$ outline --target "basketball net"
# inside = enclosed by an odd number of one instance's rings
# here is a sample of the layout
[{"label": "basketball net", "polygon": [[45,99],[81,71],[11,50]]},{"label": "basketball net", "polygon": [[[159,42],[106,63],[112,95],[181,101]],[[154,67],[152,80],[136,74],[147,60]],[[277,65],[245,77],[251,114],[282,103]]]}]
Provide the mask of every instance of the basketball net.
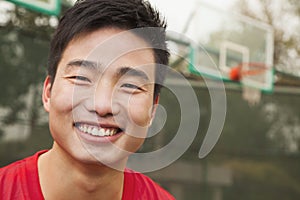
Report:
[{"label": "basketball net", "polygon": [[247,101],[251,107],[252,106],[259,104],[259,103],[261,99],[261,93],[260,89],[255,88],[244,85],[243,84],[242,93],[243,99]]}]

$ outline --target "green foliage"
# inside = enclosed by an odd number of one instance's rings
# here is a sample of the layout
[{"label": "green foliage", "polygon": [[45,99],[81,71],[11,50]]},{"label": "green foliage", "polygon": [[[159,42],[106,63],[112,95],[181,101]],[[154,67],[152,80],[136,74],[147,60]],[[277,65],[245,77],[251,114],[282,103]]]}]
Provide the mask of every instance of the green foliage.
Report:
[{"label": "green foliage", "polygon": [[[265,0],[256,0],[255,2],[256,6],[251,7],[249,1],[243,0],[238,0],[234,9],[244,15],[248,16],[259,21],[265,22],[273,27],[274,33],[274,65],[275,69],[288,73],[293,74],[299,74],[299,66],[300,48],[299,31],[300,25],[299,21],[300,15],[300,8],[298,0],[281,1]],[[279,5],[282,9],[275,9]]]},{"label": "green foliage", "polygon": [[[7,10],[7,21],[4,25],[0,27],[0,41],[1,45],[0,50],[0,58],[1,62],[0,71],[0,88],[1,92],[0,97],[0,107],[4,108],[7,112],[2,121],[5,124],[13,124],[18,122],[20,113],[27,109],[38,109],[39,107],[28,108],[25,96],[28,94],[30,88],[33,86],[35,87],[41,83],[45,75],[50,37],[54,30],[54,27],[50,25],[50,21],[56,20],[53,17],[45,16],[41,14],[32,12],[16,6],[13,10]],[[36,118],[39,116],[33,116]]]},{"label": "green foliage", "polygon": [[[1,113],[0,124],[2,125],[0,128],[0,165],[5,165],[13,161],[20,159],[33,153],[40,149],[49,148],[52,142],[48,129],[48,125],[39,123],[38,122],[42,108],[41,97],[41,90],[42,82],[45,77],[46,73],[47,60],[50,40],[58,20],[55,16],[49,16],[20,7],[12,5],[12,9],[3,10],[6,13],[0,13],[5,17],[6,21],[0,24],[0,92],[0,105]],[[1,140],[2,135],[11,133],[4,133],[4,129],[9,126],[20,125],[20,124],[29,126],[29,137],[24,141],[12,141],[6,142]],[[66,10],[71,4],[63,0],[62,11]]]}]

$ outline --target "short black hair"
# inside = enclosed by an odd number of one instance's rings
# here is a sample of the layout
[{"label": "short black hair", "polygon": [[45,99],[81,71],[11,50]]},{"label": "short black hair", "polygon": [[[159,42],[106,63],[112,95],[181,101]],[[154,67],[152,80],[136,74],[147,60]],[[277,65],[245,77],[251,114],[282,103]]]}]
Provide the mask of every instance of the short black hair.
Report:
[{"label": "short black hair", "polygon": [[[157,66],[160,65],[168,65],[169,53],[167,49],[166,38],[166,23],[157,10],[152,7],[148,1],[138,0],[78,0],[73,7],[69,8],[60,19],[59,24],[55,32],[50,45],[50,51],[48,61],[48,75],[51,77],[52,85],[55,78],[57,67],[62,57],[63,53],[70,41],[81,34],[90,33],[101,28],[114,27],[126,30],[149,27],[153,27],[155,28],[152,34],[143,35],[143,34],[138,35],[153,47],[155,61]],[[156,67],[156,75],[154,95],[155,97],[159,94],[166,72],[166,67]]]}]

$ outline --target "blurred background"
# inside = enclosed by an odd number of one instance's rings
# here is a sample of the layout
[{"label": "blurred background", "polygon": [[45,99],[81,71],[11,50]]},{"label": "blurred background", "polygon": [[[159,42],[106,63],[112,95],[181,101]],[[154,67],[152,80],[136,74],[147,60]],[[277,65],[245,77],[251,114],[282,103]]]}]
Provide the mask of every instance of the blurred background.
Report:
[{"label": "blurred background", "polygon": [[[273,77],[271,90],[265,92],[258,89],[261,94],[260,100],[253,105],[242,97],[244,85],[239,82],[231,81],[225,81],[227,104],[226,120],[220,137],[213,149],[205,158],[199,158],[198,154],[210,122],[211,112],[211,101],[208,89],[201,74],[194,73],[188,66],[192,63],[190,53],[190,43],[177,38],[172,40],[177,49],[187,50],[187,56],[179,60],[173,57],[170,62],[170,66],[185,76],[190,82],[198,98],[201,118],[197,135],[190,147],[177,161],[165,168],[148,174],[173,194],[178,200],[189,199],[218,200],[260,200],[273,199],[297,200],[300,196],[300,57],[300,4],[298,0],[257,0],[249,1],[243,0],[221,1],[214,1],[214,9],[222,8],[225,13],[235,13],[265,24],[272,29],[272,47],[265,47],[272,50],[272,69]],[[52,143],[52,139],[49,133],[47,115],[43,109],[41,99],[42,83],[46,73],[47,58],[51,36],[57,25],[59,16],[65,10],[72,5],[72,1],[62,0],[59,5],[50,11],[22,4],[17,1],[0,1],[0,137],[0,167],[33,154],[38,150],[50,148]],[[181,34],[186,34],[197,21],[194,14],[199,2],[195,0],[176,1],[166,0],[149,0],[165,15],[169,25],[168,29]],[[172,92],[165,88],[162,92],[160,104],[166,109],[167,119],[161,132],[148,139],[140,151],[147,152],[162,148],[173,138],[180,122],[180,106]],[[185,86],[173,80],[172,84],[183,90]],[[244,39],[255,40],[257,36],[246,35]],[[211,23],[208,16],[207,23]]]}]

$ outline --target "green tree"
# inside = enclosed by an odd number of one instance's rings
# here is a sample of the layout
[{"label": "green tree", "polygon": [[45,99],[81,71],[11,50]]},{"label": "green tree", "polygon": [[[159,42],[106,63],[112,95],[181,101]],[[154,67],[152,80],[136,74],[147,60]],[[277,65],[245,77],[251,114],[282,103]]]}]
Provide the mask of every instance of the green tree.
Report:
[{"label": "green tree", "polygon": [[242,14],[266,23],[270,25],[274,28],[274,66],[277,70],[289,73],[295,75],[300,76],[300,44],[300,35],[299,31],[300,25],[299,21],[300,15],[300,10],[299,1],[295,0],[284,1],[262,0],[249,1],[243,0],[239,0],[236,5],[234,9]]},{"label": "green tree", "polygon": [[[9,135],[7,127],[13,127],[16,125],[25,125],[29,130],[29,137],[24,141],[4,141],[0,139],[0,156],[1,160],[0,165],[4,165],[31,154],[39,149],[51,146],[51,137],[47,130],[49,125],[38,122],[41,117],[42,105],[41,100],[42,82],[46,74],[47,59],[50,40],[58,21],[58,17],[46,15],[17,6],[1,0],[0,4],[1,10],[0,33],[0,104],[0,135]],[[63,0],[62,11],[66,10],[70,4]],[[20,133],[11,133],[15,135]]]},{"label": "green tree", "polygon": [[[28,120],[33,123],[38,118],[36,110],[40,104],[36,96],[38,93],[38,89],[37,85],[41,82],[45,72],[46,62],[48,49],[50,36],[53,31],[54,27],[50,26],[49,22],[51,17],[29,11],[18,7],[16,7],[12,10],[8,10],[6,14],[8,16],[8,20],[4,25],[0,27],[0,43],[1,41],[0,56],[1,63],[0,72],[0,88],[1,92],[0,105],[5,109],[7,113],[3,120],[4,124],[12,124],[16,122],[20,113],[26,109],[32,110],[31,119]],[[25,95],[28,94],[30,88],[33,88],[33,97],[32,108],[26,108],[27,106]]]},{"label": "green tree", "polygon": [[[41,105],[40,95],[41,89],[41,83],[46,73],[47,58],[51,36],[58,22],[58,18],[55,16],[50,16],[23,8],[12,4],[11,8],[3,9],[3,13],[0,14],[6,19],[0,25],[0,83],[0,106],[5,113],[5,114],[1,120],[4,125],[10,125],[20,121],[20,113],[25,112],[23,111],[29,112],[27,120],[20,123],[28,123],[31,128],[36,124],[36,120],[39,118],[38,111]],[[63,0],[62,10],[64,11],[70,4]],[[2,4],[8,4],[8,2],[0,2]],[[28,102],[28,95],[30,95],[30,102]]]}]

